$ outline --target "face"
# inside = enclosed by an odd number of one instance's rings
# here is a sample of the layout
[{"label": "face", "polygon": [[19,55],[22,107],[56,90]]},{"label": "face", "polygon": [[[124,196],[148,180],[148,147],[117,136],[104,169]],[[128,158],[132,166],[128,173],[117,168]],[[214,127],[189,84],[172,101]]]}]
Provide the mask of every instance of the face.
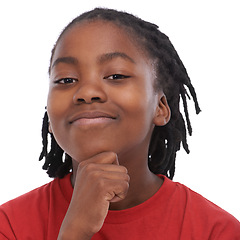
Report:
[{"label": "face", "polygon": [[151,135],[155,122],[157,109],[159,108],[159,101],[161,93],[156,93],[153,88],[154,82],[153,67],[151,63],[139,49],[135,45],[124,31],[112,23],[97,21],[95,22],[79,24],[66,31],[58,43],[51,63],[50,82],[47,109],[50,121],[51,129],[58,143],[66,153],[68,153],[74,160],[79,162],[101,152],[108,151],[116,152],[121,157],[143,151],[147,152]]}]

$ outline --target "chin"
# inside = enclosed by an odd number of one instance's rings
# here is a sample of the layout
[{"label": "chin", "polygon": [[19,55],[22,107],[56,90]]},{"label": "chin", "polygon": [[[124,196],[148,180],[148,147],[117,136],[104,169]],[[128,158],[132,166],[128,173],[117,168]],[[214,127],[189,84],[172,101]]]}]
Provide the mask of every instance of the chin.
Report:
[{"label": "chin", "polygon": [[79,163],[83,161],[91,158],[98,154],[105,152],[115,152],[114,150],[109,148],[98,146],[94,146],[86,148],[80,148],[84,150],[81,151],[80,149],[77,151],[67,151],[67,154],[72,157],[75,161],[79,162]]}]

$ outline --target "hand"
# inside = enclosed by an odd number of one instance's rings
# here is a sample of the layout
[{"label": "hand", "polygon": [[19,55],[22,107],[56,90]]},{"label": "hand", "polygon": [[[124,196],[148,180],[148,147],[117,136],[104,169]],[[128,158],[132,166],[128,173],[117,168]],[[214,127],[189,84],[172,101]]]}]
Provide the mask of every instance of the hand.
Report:
[{"label": "hand", "polygon": [[128,190],[130,180],[125,167],[119,165],[116,154],[112,152],[103,152],[87,160],[81,162],[78,167],[72,199],[61,227],[58,239],[76,239],[91,239],[92,236],[101,229],[107,214],[109,208],[110,202],[116,202],[125,198]]}]

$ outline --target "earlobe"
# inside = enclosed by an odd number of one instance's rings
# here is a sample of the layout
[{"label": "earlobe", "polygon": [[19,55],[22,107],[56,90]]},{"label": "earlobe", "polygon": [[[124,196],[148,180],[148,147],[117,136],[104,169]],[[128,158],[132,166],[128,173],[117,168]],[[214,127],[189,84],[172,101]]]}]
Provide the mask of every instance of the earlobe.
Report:
[{"label": "earlobe", "polygon": [[49,122],[48,126],[48,130],[51,134],[52,132],[52,130],[50,122]]},{"label": "earlobe", "polygon": [[169,106],[165,95],[163,93],[160,97],[159,95],[158,104],[158,105],[156,109],[154,120],[154,124],[157,126],[163,126],[167,124],[169,122],[171,115],[170,107]]}]

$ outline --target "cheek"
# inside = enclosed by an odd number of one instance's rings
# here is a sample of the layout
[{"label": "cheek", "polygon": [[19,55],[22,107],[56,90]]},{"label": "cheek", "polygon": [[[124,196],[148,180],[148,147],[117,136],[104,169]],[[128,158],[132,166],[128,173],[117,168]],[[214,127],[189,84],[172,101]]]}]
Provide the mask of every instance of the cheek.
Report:
[{"label": "cheek", "polygon": [[130,117],[134,119],[136,123],[140,121],[144,121],[147,125],[148,124],[150,119],[153,119],[154,115],[154,111],[156,108],[156,96],[153,91],[152,86],[148,86],[147,84],[145,85],[140,85],[130,88],[126,91],[122,91],[120,95],[115,94],[115,99],[117,103],[118,103],[120,108],[127,117]]},{"label": "cheek", "polygon": [[119,107],[122,111],[121,117],[125,120],[120,122],[122,124],[121,131],[118,131],[118,137],[119,141],[126,142],[127,139],[127,144],[126,148],[130,148],[133,145],[138,144],[144,141],[149,138],[151,134],[154,127],[153,121],[154,115],[154,102],[153,95],[141,90],[137,91],[136,90],[132,91],[127,91],[121,95],[121,99],[118,99],[118,103],[123,103]]},{"label": "cheek", "polygon": [[57,92],[53,91],[49,91],[49,93],[47,101],[47,110],[49,118],[53,132],[62,126],[60,125],[63,124],[63,120],[67,110],[69,107],[69,101],[66,100],[69,99],[65,96],[60,96]]}]

